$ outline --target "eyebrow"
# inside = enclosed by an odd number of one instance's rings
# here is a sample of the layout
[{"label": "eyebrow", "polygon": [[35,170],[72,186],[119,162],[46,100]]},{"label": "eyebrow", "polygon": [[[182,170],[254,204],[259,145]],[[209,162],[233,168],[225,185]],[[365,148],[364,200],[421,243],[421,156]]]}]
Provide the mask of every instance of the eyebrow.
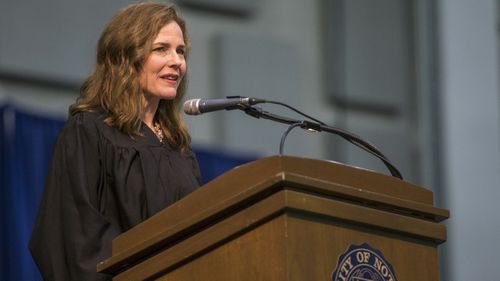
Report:
[{"label": "eyebrow", "polygon": [[[172,44],[164,42],[160,42],[162,41],[158,42],[153,42],[153,45],[171,46]],[[186,44],[181,44],[176,47],[186,48]]]}]

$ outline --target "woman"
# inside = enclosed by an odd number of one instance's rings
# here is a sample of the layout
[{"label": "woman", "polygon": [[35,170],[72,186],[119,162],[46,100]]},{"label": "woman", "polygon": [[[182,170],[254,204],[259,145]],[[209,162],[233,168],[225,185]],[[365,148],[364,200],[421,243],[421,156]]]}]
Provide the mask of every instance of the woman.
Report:
[{"label": "woman", "polygon": [[179,107],[185,91],[186,79],[188,41],[184,22],[173,6],[151,3],[129,5],[115,15],[102,34],[97,47],[97,62],[94,72],[83,84],[80,97],[70,108],[70,116],[56,143],[43,197],[30,243],[30,250],[43,275],[46,280],[110,280],[109,276],[96,273],[96,263],[109,257],[112,239],[196,189],[199,184],[199,171],[195,157],[189,146],[190,137],[180,117]]}]

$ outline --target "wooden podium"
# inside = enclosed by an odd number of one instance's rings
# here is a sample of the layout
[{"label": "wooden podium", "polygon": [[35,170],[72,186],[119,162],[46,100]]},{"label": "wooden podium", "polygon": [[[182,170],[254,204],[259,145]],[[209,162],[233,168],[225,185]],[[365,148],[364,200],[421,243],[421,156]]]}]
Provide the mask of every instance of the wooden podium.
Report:
[{"label": "wooden podium", "polygon": [[378,251],[391,266],[398,281],[419,280],[426,281],[439,280],[437,245],[446,241],[446,227],[439,222],[450,216],[448,210],[433,207],[433,195],[431,191],[391,177],[366,170],[326,161],[284,156],[274,156],[249,163],[233,169],[113,240],[111,257],[97,265],[97,271],[114,274],[113,280],[297,280],[331,280],[341,255],[345,254],[350,245],[360,245],[366,243]]}]

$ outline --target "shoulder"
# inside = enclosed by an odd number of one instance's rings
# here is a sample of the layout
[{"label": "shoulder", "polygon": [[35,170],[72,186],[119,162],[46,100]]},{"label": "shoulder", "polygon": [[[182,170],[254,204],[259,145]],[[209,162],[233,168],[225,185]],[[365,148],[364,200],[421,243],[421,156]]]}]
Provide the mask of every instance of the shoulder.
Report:
[{"label": "shoulder", "polygon": [[107,124],[105,120],[109,115],[107,111],[101,108],[97,108],[90,111],[86,111],[78,112],[72,115],[68,119],[67,126],[71,128],[72,127],[82,130],[89,130],[98,132],[105,135],[109,135],[109,132],[113,132],[118,131],[118,129]]},{"label": "shoulder", "polygon": [[70,130],[77,131],[83,136],[89,136],[98,140],[101,142],[112,145],[118,148],[132,148],[142,145],[139,141],[140,137],[135,138],[113,126],[109,125],[105,120],[110,115],[107,111],[101,108],[97,108],[90,111],[78,112],[69,117],[67,125]]},{"label": "shoulder", "polygon": [[107,117],[107,112],[102,109],[94,109],[96,110],[78,112],[72,115],[68,118],[68,123],[74,123],[80,125],[93,125],[101,123],[103,123],[105,118]]},{"label": "shoulder", "polygon": [[79,112],[69,116],[59,136],[60,140],[74,141],[75,138],[80,139],[97,139],[105,125],[104,121],[105,115],[104,111],[100,110],[91,111]]}]

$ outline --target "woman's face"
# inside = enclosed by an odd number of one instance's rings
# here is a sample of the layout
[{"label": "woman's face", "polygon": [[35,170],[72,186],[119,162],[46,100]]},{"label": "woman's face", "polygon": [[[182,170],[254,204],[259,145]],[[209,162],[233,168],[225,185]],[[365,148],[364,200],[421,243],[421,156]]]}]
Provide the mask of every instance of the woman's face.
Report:
[{"label": "woman's face", "polygon": [[140,74],[140,82],[144,92],[145,96],[148,101],[158,101],[161,99],[174,99],[176,95],[177,89],[186,71],[186,62],[185,58],[186,46],[183,37],[182,30],[176,22],[172,21],[161,28],[156,38],[154,39],[151,52],[143,66],[142,72]]}]

